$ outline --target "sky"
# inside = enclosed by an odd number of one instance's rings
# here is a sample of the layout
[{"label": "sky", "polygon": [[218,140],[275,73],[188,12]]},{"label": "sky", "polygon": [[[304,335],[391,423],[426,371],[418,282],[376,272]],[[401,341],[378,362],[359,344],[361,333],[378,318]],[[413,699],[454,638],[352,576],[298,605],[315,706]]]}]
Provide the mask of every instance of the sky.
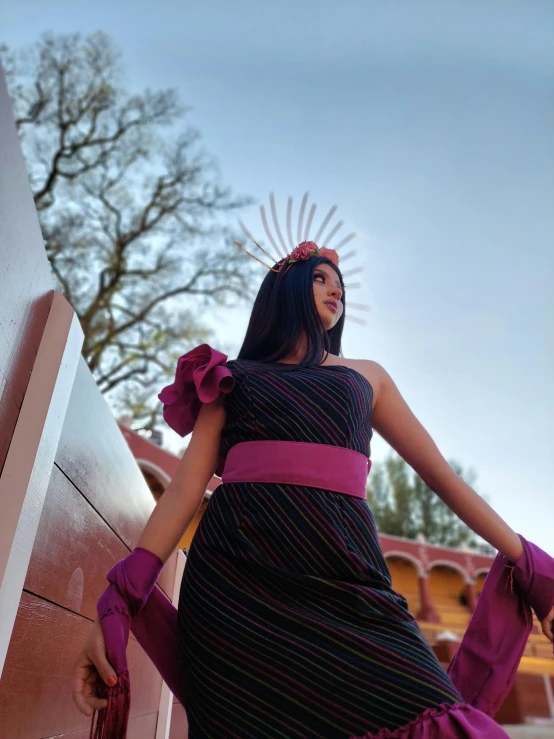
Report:
[{"label": "sky", "polygon": [[[43,32],[108,32],[121,50],[129,89],[174,87],[191,110],[187,121],[201,131],[205,148],[217,158],[224,183],[264,204],[273,190],[283,217],[288,194],[298,202],[307,190],[323,212],[336,202],[347,229],[357,231],[355,264],[363,264],[362,284],[354,300],[371,305],[366,326],[347,325],[344,338],[345,357],[374,359],[385,367],[444,454],[477,472],[476,488],[512,527],[554,554],[553,510],[554,494],[554,61],[554,4],[549,0],[279,0],[97,1],[86,0],[11,0],[0,8],[0,40],[15,48],[35,42]],[[215,329],[214,345],[233,356],[239,348],[250,310],[246,308],[221,310],[205,318]],[[251,231],[263,234],[256,207],[241,214]],[[373,459],[383,459],[389,449],[377,438],[372,447]]]}]

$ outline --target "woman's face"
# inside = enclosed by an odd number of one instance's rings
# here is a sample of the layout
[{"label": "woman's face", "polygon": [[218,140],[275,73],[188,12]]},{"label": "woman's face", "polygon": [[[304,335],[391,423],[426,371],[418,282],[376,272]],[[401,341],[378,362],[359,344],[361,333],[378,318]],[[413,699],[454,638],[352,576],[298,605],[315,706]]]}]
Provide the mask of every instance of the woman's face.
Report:
[{"label": "woman's face", "polygon": [[314,297],[317,310],[325,330],[328,331],[334,327],[342,315],[344,308],[342,301],[343,292],[338,274],[330,265],[323,263],[315,267],[313,281]]}]

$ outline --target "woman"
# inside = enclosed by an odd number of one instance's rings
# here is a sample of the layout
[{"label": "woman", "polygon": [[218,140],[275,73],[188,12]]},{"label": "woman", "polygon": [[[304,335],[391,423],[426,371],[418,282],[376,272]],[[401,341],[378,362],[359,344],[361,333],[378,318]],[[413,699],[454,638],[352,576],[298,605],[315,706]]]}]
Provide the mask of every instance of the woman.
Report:
[{"label": "woman", "polygon": [[[211,476],[224,460],[223,482],[212,495],[190,548],[179,603],[180,676],[171,685],[186,705],[190,738],[298,738],[507,736],[491,719],[467,704],[426,643],[402,596],[394,591],[365,494],[370,439],[374,428],[469,527],[515,564],[524,554],[522,539],[451,469],[384,369],[375,362],[341,357],[341,338],[345,316],[345,291],[336,253],[308,241],[270,268],[256,299],[242,349],[234,362],[204,345],[179,359],[175,383],[161,392],[167,422],[180,433],[194,432],[179,468],[149,520],[133,557],[144,561],[135,571],[131,563],[124,577],[110,576],[111,597],[123,596],[132,617],[145,607],[162,564],[169,558],[198,509]],[[112,688],[125,671],[107,660],[102,629],[96,623],[79,658],[73,697],[84,714],[108,705],[95,695],[97,672]],[[541,594],[543,632],[552,640],[553,588],[545,600]],[[112,644],[109,622],[116,610],[107,597],[98,605],[105,637]],[[111,727],[96,736],[117,736]]]}]

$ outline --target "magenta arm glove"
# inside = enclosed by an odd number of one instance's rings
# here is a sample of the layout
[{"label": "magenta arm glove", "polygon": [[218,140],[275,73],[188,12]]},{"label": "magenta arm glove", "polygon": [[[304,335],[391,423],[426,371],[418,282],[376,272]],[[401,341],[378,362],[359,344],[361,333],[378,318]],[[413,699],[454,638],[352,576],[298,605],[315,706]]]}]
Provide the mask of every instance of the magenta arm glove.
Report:
[{"label": "magenta arm glove", "polygon": [[554,559],[540,548],[520,536],[524,549],[523,553],[514,565],[503,556],[498,554],[488,575],[477,605],[459,648],[448,669],[448,673],[465,701],[491,716],[498,710],[512,685],[532,627],[532,607],[540,621],[546,617],[554,604]]},{"label": "magenta arm glove", "polygon": [[130,700],[130,683],[126,653],[132,619],[138,616],[148,600],[163,567],[163,562],[150,551],[137,547],[129,556],[115,565],[107,574],[109,585],[98,601],[97,610],[104,638],[107,658],[117,675],[117,684],[112,687],[105,686],[103,682],[99,683],[100,697],[108,699],[108,707],[94,716],[90,735],[92,739],[124,739],[129,716]]},{"label": "magenta arm glove", "polygon": [[539,547],[520,536],[524,547],[524,551],[513,567],[513,578],[526,603],[532,607],[539,621],[543,621],[548,615],[554,605],[554,559]]},{"label": "magenta arm glove", "polygon": [[[155,584],[163,566],[162,560],[147,550],[138,547],[128,557],[115,565],[107,576],[110,585],[99,600],[97,608],[104,637],[108,660],[116,672],[118,681],[113,688],[99,684],[103,697],[108,698],[108,707],[95,716],[90,739],[124,739],[130,704],[130,686],[126,655],[127,644],[130,630],[148,655],[175,696],[183,703],[183,687],[185,683],[181,661],[177,624],[177,610]],[[192,432],[202,404],[212,402],[231,392],[235,382],[232,373],[226,366],[227,356],[204,343],[180,357],[177,364],[174,381],[160,392],[159,397],[164,405],[164,417],[170,427],[183,436]]]}]

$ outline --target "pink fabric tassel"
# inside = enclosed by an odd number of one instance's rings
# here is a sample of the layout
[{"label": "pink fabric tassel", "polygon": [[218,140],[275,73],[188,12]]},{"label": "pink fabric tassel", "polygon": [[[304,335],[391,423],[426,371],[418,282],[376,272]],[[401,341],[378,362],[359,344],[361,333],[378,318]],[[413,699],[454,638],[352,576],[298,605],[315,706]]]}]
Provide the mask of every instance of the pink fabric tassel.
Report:
[{"label": "pink fabric tassel", "polygon": [[97,696],[108,700],[107,708],[94,714],[90,732],[89,739],[126,739],[130,707],[130,684],[129,671],[125,670],[117,675],[117,684],[112,687],[105,686],[102,681]]},{"label": "pink fabric tassel", "polygon": [[99,697],[108,699],[108,706],[93,716],[90,739],[125,739],[130,709],[130,681],[126,654],[131,623],[131,618],[138,615],[147,601],[163,567],[162,561],[150,551],[137,547],[129,556],[115,565],[107,574],[107,578],[110,583],[98,601],[97,609],[104,638],[107,658],[117,676],[116,686],[108,687],[99,679],[97,687]]}]

